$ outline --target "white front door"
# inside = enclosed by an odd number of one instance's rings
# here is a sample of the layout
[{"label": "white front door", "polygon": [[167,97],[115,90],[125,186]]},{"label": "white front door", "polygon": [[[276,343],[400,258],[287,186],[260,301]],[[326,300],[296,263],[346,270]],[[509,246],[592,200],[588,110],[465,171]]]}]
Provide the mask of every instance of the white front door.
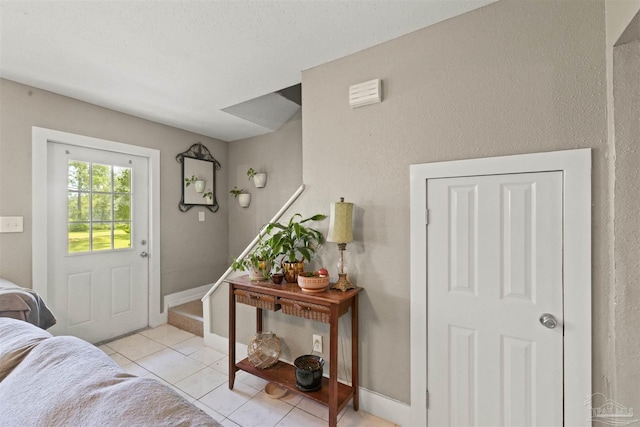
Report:
[{"label": "white front door", "polygon": [[74,335],[91,342],[102,341],[148,326],[148,272],[147,243],[149,238],[148,159],[133,155],[50,142],[48,149],[48,290],[49,301],[59,323],[52,329],[52,333]]},{"label": "white front door", "polygon": [[[560,171],[554,172],[475,176],[427,180],[428,227],[427,232],[427,379],[429,395],[428,426],[555,426],[563,424],[563,178]],[[557,325],[554,329],[543,325],[539,319],[546,313],[555,318]]]}]

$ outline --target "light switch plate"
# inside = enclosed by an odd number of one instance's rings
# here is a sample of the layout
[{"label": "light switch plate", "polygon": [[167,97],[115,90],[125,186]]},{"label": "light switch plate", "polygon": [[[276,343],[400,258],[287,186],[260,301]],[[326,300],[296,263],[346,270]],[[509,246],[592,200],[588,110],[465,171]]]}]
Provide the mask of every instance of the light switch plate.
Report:
[{"label": "light switch plate", "polygon": [[204,222],[205,220],[205,212],[201,212],[203,211],[199,212],[199,222]]},{"label": "light switch plate", "polygon": [[14,216],[10,217],[6,216],[4,217],[0,217],[0,233],[8,233],[23,232],[23,216]]}]

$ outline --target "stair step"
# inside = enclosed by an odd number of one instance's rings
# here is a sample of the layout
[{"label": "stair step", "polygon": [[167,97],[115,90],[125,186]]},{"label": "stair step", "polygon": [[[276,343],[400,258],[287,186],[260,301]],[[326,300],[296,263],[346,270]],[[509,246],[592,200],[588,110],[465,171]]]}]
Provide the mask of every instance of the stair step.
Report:
[{"label": "stair step", "polygon": [[182,304],[174,307],[170,307],[168,311],[168,323],[183,330],[187,331],[199,336],[203,337],[203,306],[201,300],[197,300]]}]

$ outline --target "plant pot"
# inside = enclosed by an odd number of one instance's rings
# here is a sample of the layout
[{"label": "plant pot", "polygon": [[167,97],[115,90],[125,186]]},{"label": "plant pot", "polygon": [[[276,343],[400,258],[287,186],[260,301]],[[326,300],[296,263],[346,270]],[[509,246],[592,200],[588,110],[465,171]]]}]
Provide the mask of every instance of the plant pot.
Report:
[{"label": "plant pot", "polygon": [[282,264],[282,268],[285,276],[285,280],[289,283],[297,283],[298,274],[304,272],[304,261],[297,261],[293,262],[283,261]]},{"label": "plant pot", "polygon": [[263,262],[257,266],[253,266],[253,265],[249,267],[249,276],[250,280],[264,280],[269,277],[268,273],[271,268],[271,262]]},{"label": "plant pot", "polygon": [[322,384],[322,378],[324,361],[322,357],[314,355],[304,355],[295,359],[294,364],[295,367],[296,383],[297,388],[306,392],[315,391],[321,388]]},{"label": "plant pot", "polygon": [[302,275],[298,275],[297,280],[298,285],[304,292],[315,293],[324,292],[329,285],[330,279],[328,276],[324,277],[306,277]]},{"label": "plant pot", "polygon": [[245,208],[249,206],[250,204],[251,198],[251,194],[247,193],[243,193],[238,195],[238,200],[241,207]]},{"label": "plant pot", "polygon": [[194,187],[196,192],[201,193],[203,193],[205,188],[206,181],[202,180],[196,180],[194,183]]},{"label": "plant pot", "polygon": [[274,284],[281,284],[284,279],[284,274],[280,273],[273,273],[271,277]]},{"label": "plant pot", "polygon": [[267,179],[267,174],[265,173],[258,173],[253,176],[254,185],[258,188],[262,188],[265,187]]}]

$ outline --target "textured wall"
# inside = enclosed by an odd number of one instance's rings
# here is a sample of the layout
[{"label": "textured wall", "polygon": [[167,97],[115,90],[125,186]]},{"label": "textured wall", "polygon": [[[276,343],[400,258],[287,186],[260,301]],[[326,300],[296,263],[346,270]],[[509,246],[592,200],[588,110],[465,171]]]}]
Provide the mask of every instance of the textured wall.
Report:
[{"label": "textured wall", "polygon": [[[0,215],[24,216],[25,233],[0,234],[0,275],[26,286],[31,287],[31,211],[31,128],[35,126],[157,149],[161,151],[161,212],[161,260],[162,294],[168,294],[214,282],[226,268],[228,239],[227,226],[227,143],[151,122],[24,85],[0,79]],[[218,199],[221,207],[218,213],[206,212],[206,222],[198,222],[198,211],[204,208],[195,208],[185,214],[177,210],[181,192],[181,166],[174,157],[198,141],[202,142],[223,165],[217,176]]]},{"label": "textured wall", "polygon": [[[361,301],[361,374],[364,387],[407,403],[410,399],[409,342],[409,164],[590,147],[593,151],[593,262],[594,346],[595,372],[604,370],[600,349],[607,339],[609,281],[609,197],[607,193],[605,63],[604,2],[564,1],[502,1],[342,59],[303,72],[303,137],[304,181],[309,187],[303,198],[306,212],[327,211],[329,202],[343,196],[356,204],[355,242],[347,247],[355,283],[366,288]],[[383,79],[383,103],[352,110],[348,106],[348,86],[378,77]],[[324,257],[333,257],[336,249],[326,246]]]},{"label": "textured wall", "polygon": [[611,397],[627,407],[640,408],[640,315],[640,197],[638,191],[640,180],[640,73],[640,12],[635,18],[633,24],[636,30],[635,40],[614,48],[614,91],[615,125],[615,232],[615,290],[613,304],[613,335],[615,342],[615,394]]}]

